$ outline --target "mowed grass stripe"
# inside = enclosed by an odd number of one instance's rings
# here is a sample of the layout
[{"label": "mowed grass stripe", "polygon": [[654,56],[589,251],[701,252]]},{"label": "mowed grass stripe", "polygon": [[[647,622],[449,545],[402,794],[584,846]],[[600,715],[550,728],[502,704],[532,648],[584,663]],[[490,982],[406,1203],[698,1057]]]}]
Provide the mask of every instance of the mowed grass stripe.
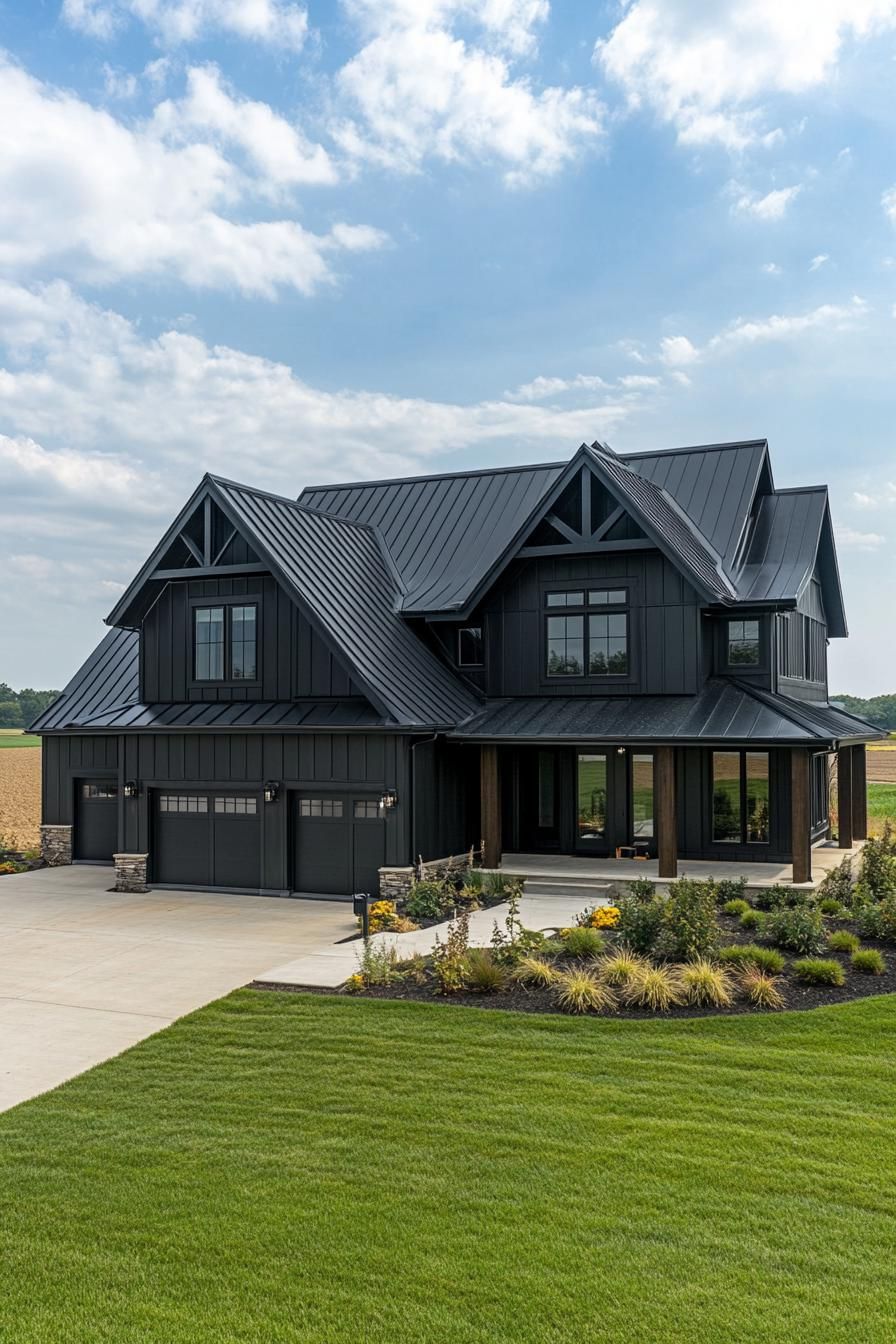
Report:
[{"label": "mowed grass stripe", "polygon": [[0,1119],[0,1320],[18,1341],[370,1341],[478,1344],[509,1341],[890,1341],[896,1334],[893,1041],[896,1002],[878,997],[811,1013],[668,1022],[578,1021],[453,1007],[243,992],[206,1009],[90,1074]]}]

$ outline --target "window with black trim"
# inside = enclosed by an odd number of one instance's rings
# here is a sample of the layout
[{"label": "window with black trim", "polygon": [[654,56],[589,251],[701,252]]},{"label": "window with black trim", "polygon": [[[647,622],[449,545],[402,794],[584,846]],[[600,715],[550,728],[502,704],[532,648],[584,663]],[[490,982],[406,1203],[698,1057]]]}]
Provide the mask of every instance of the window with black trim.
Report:
[{"label": "window with black trim", "polygon": [[214,811],[219,814],[240,815],[257,815],[257,799],[252,796],[244,796],[227,795],[214,797]]},{"label": "window with black trim", "polygon": [[353,814],[356,819],[366,819],[377,820],[381,818],[383,814],[383,810],[378,802],[374,800],[359,800],[354,800],[353,809]]},{"label": "window with black trim", "polygon": [[117,785],[111,784],[94,784],[84,783],[82,786],[82,797],[89,799],[101,799],[106,800],[118,798],[118,790]]},{"label": "window with black trim", "polygon": [[[549,677],[568,676],[614,677],[628,675],[630,666],[628,631],[628,595],[626,589],[608,588],[546,593],[546,608],[566,607],[568,612],[563,615],[552,612],[546,616],[546,672]],[[571,607],[581,609],[575,615],[568,611]]]},{"label": "window with black trim", "polygon": [[302,798],[300,802],[300,816],[305,817],[315,817],[337,819],[343,817],[343,801],[336,799],[324,799]]},{"label": "window with black trim", "polygon": [[727,665],[732,666],[760,666],[759,619],[743,620],[729,619],[727,623]]},{"label": "window with black trim", "polygon": [[481,667],[484,663],[484,655],[483,634],[481,626],[469,626],[458,629],[458,665],[462,667]]},{"label": "window with black trim", "polygon": [[715,844],[767,844],[769,840],[769,752],[735,751],[717,751],[712,753],[712,839]]},{"label": "window with black trim", "polygon": [[257,603],[243,604],[200,606],[193,609],[193,657],[194,681],[249,681],[257,679]]}]

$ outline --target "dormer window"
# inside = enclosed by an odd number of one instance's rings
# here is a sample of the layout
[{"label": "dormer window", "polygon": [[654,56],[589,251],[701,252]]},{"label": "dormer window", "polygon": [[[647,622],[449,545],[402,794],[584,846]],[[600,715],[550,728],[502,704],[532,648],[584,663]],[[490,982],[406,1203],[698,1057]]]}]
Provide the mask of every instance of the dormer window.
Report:
[{"label": "dormer window", "polygon": [[760,663],[759,619],[752,620],[727,620],[727,665],[732,666],[757,667]]},{"label": "dormer window", "polygon": [[216,682],[254,681],[257,677],[257,606],[253,604],[223,604],[194,607],[193,644],[194,680]]},{"label": "dormer window", "polygon": [[470,668],[482,667],[484,663],[484,657],[483,634],[481,626],[468,626],[458,630],[458,666]]},{"label": "dormer window", "polygon": [[[623,677],[628,675],[630,667],[628,633],[628,590],[607,588],[546,593],[545,601],[550,613],[546,618],[546,672],[549,677]],[[556,614],[556,608],[566,609],[564,614]]]}]

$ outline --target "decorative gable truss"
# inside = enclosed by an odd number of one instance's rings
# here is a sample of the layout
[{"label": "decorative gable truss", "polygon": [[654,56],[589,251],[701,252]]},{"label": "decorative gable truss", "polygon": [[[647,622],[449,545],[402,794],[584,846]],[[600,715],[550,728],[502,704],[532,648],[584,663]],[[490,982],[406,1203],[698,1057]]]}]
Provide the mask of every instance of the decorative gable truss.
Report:
[{"label": "decorative gable truss", "polygon": [[188,516],[179,521],[175,537],[160,559],[153,577],[166,579],[197,577],[197,571],[206,574],[213,570],[215,575],[259,570],[259,558],[222,511],[209,492],[205,493]]},{"label": "decorative gable truss", "polygon": [[654,546],[637,522],[597,478],[588,464],[584,463],[543,512],[542,516],[525,539],[518,552],[520,556],[566,555],[574,553],[622,549],[637,549]]}]

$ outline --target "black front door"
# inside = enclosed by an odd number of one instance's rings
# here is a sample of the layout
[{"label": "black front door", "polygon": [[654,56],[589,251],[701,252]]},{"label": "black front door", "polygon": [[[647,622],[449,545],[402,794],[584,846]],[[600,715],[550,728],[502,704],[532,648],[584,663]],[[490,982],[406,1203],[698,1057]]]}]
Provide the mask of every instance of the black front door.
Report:
[{"label": "black front door", "polygon": [[76,780],[75,817],[73,856],[76,860],[112,863],[112,857],[117,848],[118,818],[118,786],[114,777],[100,779]]},{"label": "black front door", "polygon": [[380,808],[378,796],[349,793],[334,795],[299,794],[294,801],[293,834],[293,882],[295,891],[316,894],[348,896],[360,892],[377,893],[379,884],[379,868],[385,864],[385,812]]},{"label": "black front door", "polygon": [[614,762],[608,751],[577,751],[575,762],[575,850],[582,854],[606,855],[615,841],[611,804],[615,802],[612,773]]}]

